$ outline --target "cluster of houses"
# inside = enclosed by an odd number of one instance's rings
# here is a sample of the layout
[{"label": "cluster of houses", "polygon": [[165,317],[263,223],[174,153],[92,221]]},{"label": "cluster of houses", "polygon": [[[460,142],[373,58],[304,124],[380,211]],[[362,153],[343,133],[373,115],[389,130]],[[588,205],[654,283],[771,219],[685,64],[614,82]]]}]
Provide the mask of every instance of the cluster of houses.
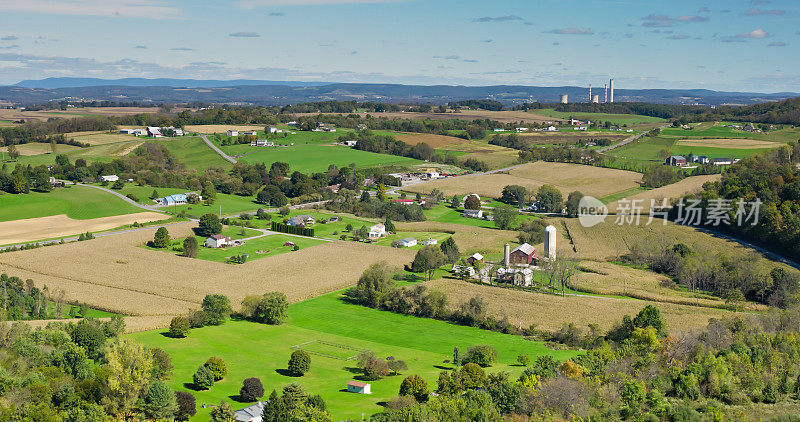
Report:
[{"label": "cluster of houses", "polygon": [[446,178],[455,176],[455,174],[440,173],[439,171],[430,169],[426,172],[404,173],[391,173],[387,175],[394,177],[399,180],[402,186],[410,185],[425,181]]},{"label": "cluster of houses", "polygon": [[185,132],[180,128],[176,128],[172,126],[167,127],[148,127],[145,129],[140,128],[130,129],[120,129],[120,133],[132,135],[137,136],[147,136],[155,138],[160,138],[165,136],[165,133],[171,134],[173,136],[184,136]]},{"label": "cluster of houses", "polygon": [[486,263],[482,254],[476,253],[467,258],[465,264],[456,264],[450,269],[454,274],[471,278],[476,278],[486,283],[493,281],[507,283],[522,287],[529,287],[533,285],[533,271],[539,268],[541,260],[556,260],[556,229],[553,225],[545,227],[544,258],[537,255],[535,247],[527,243],[523,243],[512,250],[509,244],[504,245],[503,261],[498,263]]},{"label": "cluster of houses", "polygon": [[704,164],[708,164],[716,166],[730,165],[739,161],[739,158],[712,158],[705,156],[697,156],[689,154],[688,158],[683,156],[677,155],[670,156],[665,160],[665,164],[667,165],[679,167],[686,167],[694,163],[702,165]]}]

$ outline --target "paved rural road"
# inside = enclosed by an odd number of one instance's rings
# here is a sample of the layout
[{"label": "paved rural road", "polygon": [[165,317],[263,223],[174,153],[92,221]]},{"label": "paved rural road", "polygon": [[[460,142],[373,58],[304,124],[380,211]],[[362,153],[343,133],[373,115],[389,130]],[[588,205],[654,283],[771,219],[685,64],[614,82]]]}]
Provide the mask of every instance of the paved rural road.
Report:
[{"label": "paved rural road", "polygon": [[[646,131],[628,138],[619,143],[603,148],[596,150],[601,153],[602,153],[616,148],[627,144],[639,139],[652,131]],[[672,124],[667,124],[658,128],[663,129],[670,126]]]},{"label": "paved rural road", "polygon": [[205,134],[198,134],[210,148],[216,152],[223,158],[228,161],[232,163],[237,163],[237,160],[230,156],[226,154],[209,140]]}]

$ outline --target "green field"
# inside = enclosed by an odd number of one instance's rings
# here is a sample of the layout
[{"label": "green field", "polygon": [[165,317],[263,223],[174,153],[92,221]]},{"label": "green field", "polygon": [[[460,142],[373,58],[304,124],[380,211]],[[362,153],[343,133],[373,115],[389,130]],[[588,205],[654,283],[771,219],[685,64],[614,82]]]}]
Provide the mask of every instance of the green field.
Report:
[{"label": "green field", "polygon": [[[63,152],[69,158],[70,162],[74,162],[77,158],[82,158],[89,162],[97,161],[100,162],[109,162],[131,151],[136,146],[145,141],[143,140],[134,140],[121,142],[111,143],[76,149],[69,147],[68,150]],[[20,156],[17,162],[21,164],[37,166],[43,164],[54,164],[56,154],[49,152],[48,153],[30,156]],[[57,154],[63,153],[59,149],[60,145],[57,149]]]},{"label": "green field", "polygon": [[81,186],[72,186],[67,188],[56,189],[48,193],[33,192],[19,195],[9,194],[0,195],[0,221],[7,221],[64,214],[73,219],[89,219],[142,212],[144,211],[106,192],[93,188]]},{"label": "green field", "polygon": [[[254,219],[249,221],[257,228],[270,229],[272,221],[282,222],[284,218],[289,218],[300,215],[310,215],[314,217],[316,222],[312,227],[315,231],[315,236],[325,238],[337,238],[341,235],[346,233],[345,229],[348,224],[352,225],[353,229],[357,229],[363,226],[368,228],[378,223],[371,221],[359,218],[348,214],[344,214],[305,209],[291,210],[289,214],[285,217],[277,213],[271,213],[271,220],[262,220]],[[328,222],[334,216],[338,217],[340,221],[334,222]],[[322,224],[322,220],[328,221]]]},{"label": "green field", "polygon": [[647,161],[661,161],[665,158],[662,154],[662,150],[666,150],[672,155],[687,155],[691,153],[695,155],[704,155],[715,158],[725,157],[740,158],[749,157],[770,150],[770,148],[749,149],[708,147],[696,146],[677,145],[678,139],[684,139],[687,137],[673,137],[659,136],[657,137],[645,137],[610,151],[614,156]]},{"label": "green field", "polygon": [[[247,262],[294,251],[292,246],[283,246],[287,242],[292,242],[302,249],[325,243],[325,241],[313,238],[276,234],[245,241],[241,246],[218,248],[207,248],[202,246],[207,238],[195,235],[199,247],[197,259],[226,263],[231,256],[244,254],[248,254]],[[230,226],[223,229],[222,234],[234,240],[262,235],[260,231],[247,228]],[[184,238],[172,239],[168,248],[164,249],[158,249],[147,246],[142,246],[150,250],[174,253],[179,253]]]},{"label": "green field", "polygon": [[[192,392],[197,397],[198,413],[193,420],[208,421],[210,409],[203,409],[202,404],[218,404],[221,399],[232,403],[235,410],[251,404],[235,402],[244,377],[257,377],[261,379],[267,392],[297,381],[311,394],[320,394],[325,400],[334,420],[360,419],[363,411],[368,415],[383,410],[378,403],[387,401],[398,394],[400,382],[406,375],[417,374],[425,378],[430,388],[435,390],[438,373],[452,366],[443,363],[457,345],[462,351],[475,344],[492,344],[497,348],[500,362],[487,370],[491,372],[509,371],[512,378],[516,378],[523,368],[515,365],[516,355],[526,353],[533,358],[543,354],[550,354],[562,361],[576,355],[575,351],[549,351],[542,343],[526,340],[521,337],[450,324],[446,322],[401,315],[348,304],[340,300],[337,292],[289,306],[289,322],[279,326],[271,326],[241,321],[232,321],[220,326],[194,329],[186,339],[173,339],[162,335],[162,331],[152,331],[128,335],[150,346],[162,348],[170,354],[175,367],[170,385],[175,389]],[[311,372],[300,378],[285,375],[286,364],[294,346],[313,341],[321,341],[374,351],[380,357],[392,356],[406,361],[409,369],[398,376],[390,376],[378,381],[372,381],[372,395],[363,395],[343,392],[347,382],[357,376],[354,362],[312,355]],[[222,357],[228,365],[228,375],[209,390],[196,392],[189,389],[194,371],[210,356]]]},{"label": "green field", "polygon": [[219,167],[224,169],[228,169],[232,168],[232,163],[224,159],[214,151],[199,137],[192,137],[188,136],[159,140],[152,140],[149,142],[156,142],[166,147],[175,158],[189,169],[194,169],[201,173],[206,169],[210,167]]},{"label": "green field", "polygon": [[[723,138],[742,138],[777,142],[784,143],[800,139],[800,128],[788,128],[762,133],[748,132],[728,127],[724,127],[723,123],[704,122],[696,125],[690,130],[679,128],[669,127],[662,130],[661,135],[667,137],[673,137],[677,139],[710,138],[710,139]],[[746,123],[737,122],[736,125],[743,125]]]},{"label": "green field", "polygon": [[577,112],[560,112],[553,109],[537,109],[530,112],[545,116],[563,119],[573,118],[580,120],[587,120],[594,121],[599,120],[603,122],[610,121],[614,124],[619,125],[627,124],[627,125],[665,122],[665,120],[660,118],[654,117],[630,114],[587,113]]},{"label": "green field", "polygon": [[[469,218],[463,216],[463,208],[454,209],[448,206],[440,204],[430,209],[425,211],[425,215],[428,220],[442,223],[457,224],[476,227],[489,228],[497,228],[494,222],[483,219]],[[519,215],[516,220],[520,224],[527,219],[531,219],[535,217],[527,217],[523,215]],[[492,210],[484,210],[484,214],[491,214]],[[496,206],[501,203],[498,203],[489,206]]]},{"label": "green field", "polygon": [[[165,207],[162,210],[175,213],[186,211],[187,215],[197,217],[207,213],[212,213],[224,216],[237,215],[244,212],[252,212],[261,207],[266,208],[266,206],[255,203],[255,197],[247,197],[217,193],[214,204],[210,205],[200,204],[188,204]],[[162,196],[170,191],[164,190],[157,188]],[[153,188],[148,188],[149,190],[145,196],[149,196]],[[184,189],[179,191],[182,193],[189,191]],[[139,200],[144,200],[140,196]]]},{"label": "green field", "polygon": [[357,167],[370,167],[390,165],[415,165],[423,162],[411,158],[367,152],[332,144],[343,132],[330,133],[320,132],[297,132],[297,134],[275,140],[276,143],[283,144],[295,143],[293,146],[281,147],[252,147],[247,144],[224,146],[217,144],[226,154],[237,157],[239,161],[247,163],[264,163],[268,166],[273,162],[279,161],[288,163],[291,170],[305,173],[326,171],[331,163],[339,167],[346,167],[353,163]]}]

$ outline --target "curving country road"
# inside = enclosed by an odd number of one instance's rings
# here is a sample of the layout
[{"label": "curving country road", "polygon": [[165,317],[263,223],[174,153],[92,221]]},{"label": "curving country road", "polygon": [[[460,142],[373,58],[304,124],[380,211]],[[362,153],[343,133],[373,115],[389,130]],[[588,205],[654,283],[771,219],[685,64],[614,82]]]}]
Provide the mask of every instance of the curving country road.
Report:
[{"label": "curving country road", "polygon": [[208,146],[224,159],[232,163],[237,163],[237,160],[230,156],[225,153],[210,141],[205,134],[199,134],[198,134]]},{"label": "curving country road", "polygon": [[[88,187],[104,191],[111,194],[116,196],[128,203],[139,208],[149,211],[158,212],[164,212],[159,210],[160,206],[152,205],[144,205],[139,203],[116,191],[99,186],[72,182],[73,185]],[[66,184],[70,182],[62,180],[58,180]]]},{"label": "curving country road", "polygon": [[[630,137],[616,144],[603,148],[596,150],[601,153],[602,153],[616,148],[627,144],[639,139],[644,136],[650,133],[653,129],[638,134]],[[657,129],[663,129],[670,126],[672,124],[665,124]]]}]

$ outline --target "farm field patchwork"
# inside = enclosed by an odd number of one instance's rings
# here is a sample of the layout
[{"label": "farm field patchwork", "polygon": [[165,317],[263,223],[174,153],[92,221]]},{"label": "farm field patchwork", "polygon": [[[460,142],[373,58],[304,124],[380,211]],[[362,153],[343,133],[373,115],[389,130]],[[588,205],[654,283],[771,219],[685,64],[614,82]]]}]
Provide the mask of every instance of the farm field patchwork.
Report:
[{"label": "farm field patchwork", "polygon": [[437,188],[447,196],[476,193],[484,197],[496,198],[500,196],[503,188],[508,185],[521,185],[535,192],[543,184],[551,184],[557,187],[565,197],[572,191],[577,190],[587,195],[602,197],[617,192],[637,187],[642,175],[635,172],[574,164],[543,162],[536,162],[523,165],[511,170],[507,174],[499,173],[487,175],[465,176],[443,179],[403,188],[409,192],[429,193],[432,189]]},{"label": "farm field patchwork", "polygon": [[615,114],[603,113],[581,112],[562,112],[551,109],[536,109],[531,112],[550,117],[562,119],[567,119],[572,118],[580,120],[588,120],[592,121],[599,120],[603,122],[610,121],[614,124],[621,125],[625,124],[629,125],[647,123],[661,123],[666,121],[657,117],[629,114]]},{"label": "farm field patchwork", "polygon": [[[230,402],[236,396],[244,378],[257,377],[261,379],[268,394],[273,388],[278,390],[287,384],[298,381],[310,394],[320,394],[325,400],[334,420],[358,419],[362,412],[375,413],[383,409],[379,404],[397,395],[400,383],[406,375],[417,374],[425,378],[430,386],[435,386],[438,373],[449,365],[443,364],[456,345],[462,349],[478,344],[492,344],[498,349],[499,363],[487,368],[489,372],[509,371],[512,378],[521,373],[522,367],[514,365],[517,354],[528,353],[532,358],[547,353],[559,360],[564,360],[578,353],[573,351],[549,351],[542,343],[529,341],[524,338],[455,325],[444,322],[394,314],[345,303],[339,299],[339,293],[332,293],[289,306],[289,320],[283,325],[271,326],[241,321],[231,321],[221,326],[194,329],[186,339],[173,339],[162,336],[159,330],[128,335],[152,347],[161,347],[171,355],[175,368],[171,383],[173,388],[185,391],[194,371],[210,356],[219,356],[227,362],[228,375],[209,390],[195,392],[199,410],[196,420],[208,420],[209,409],[202,409],[200,404],[215,404],[224,399]],[[309,342],[319,342],[374,351],[379,357],[392,356],[407,362],[409,369],[378,381],[371,381],[373,394],[365,395],[343,392],[347,382],[356,378],[355,362],[316,355],[311,356],[311,370],[303,377],[287,377],[283,371],[294,346]],[[251,404],[233,402],[234,410]],[[240,347],[244,341],[249,347]]]},{"label": "farm field patchwork", "polygon": [[[394,267],[411,262],[415,252],[373,245],[337,241],[235,265],[181,257],[168,253],[158,253],[139,247],[152,239],[157,227],[85,241],[11,253],[0,254],[0,272],[13,273],[23,278],[31,278],[54,289],[65,289],[67,299],[85,302],[91,307],[129,315],[172,315],[197,308],[207,293],[226,293],[237,306],[245,295],[277,290],[286,293],[290,301],[298,301],[353,285],[366,267],[375,262],[384,260]],[[180,238],[193,234],[191,230],[197,224],[187,222],[167,226],[171,237]]]},{"label": "farm field patchwork", "polygon": [[[44,154],[51,154],[53,153],[51,144],[47,143],[31,142],[14,146],[21,156],[32,156]],[[82,148],[71,145],[58,144],[56,147],[56,154],[66,153],[71,151],[75,151]],[[0,151],[6,152],[5,160],[10,160],[7,155],[8,147],[0,147]],[[55,155],[53,155],[54,160]]]},{"label": "farm field patchwork", "polygon": [[48,193],[33,192],[19,195],[10,194],[0,195],[0,221],[7,221],[30,218],[42,217],[63,214],[72,219],[82,220],[141,212],[142,210],[102,190],[81,186],[71,186],[66,188],[58,188]]},{"label": "farm field patchwork", "polygon": [[134,141],[140,139],[135,136],[121,133],[117,131],[113,132],[101,131],[94,131],[90,132],[74,132],[63,134],[67,139],[71,139],[76,141],[93,145],[98,145],[129,141]]},{"label": "farm field patchwork", "polygon": [[[144,143],[144,140],[135,140],[133,141],[120,142],[75,149],[67,146],[63,153],[68,156],[69,160],[74,163],[75,160],[80,158],[84,159],[88,162],[96,161],[105,162],[109,162],[114,159],[128,154]],[[18,158],[20,164],[37,166],[43,164],[54,164],[56,154],[48,153]],[[58,145],[57,150],[58,155],[62,153],[61,149],[62,145]]]}]

